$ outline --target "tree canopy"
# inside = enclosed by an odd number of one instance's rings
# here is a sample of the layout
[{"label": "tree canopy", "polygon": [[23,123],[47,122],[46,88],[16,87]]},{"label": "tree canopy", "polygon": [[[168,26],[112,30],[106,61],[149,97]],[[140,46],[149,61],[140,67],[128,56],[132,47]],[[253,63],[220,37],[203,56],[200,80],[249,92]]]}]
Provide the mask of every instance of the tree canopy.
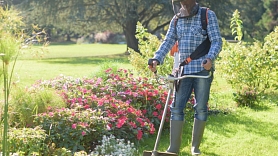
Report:
[{"label": "tree canopy", "polygon": [[[127,42],[127,46],[138,51],[138,42],[135,36],[136,25],[138,21],[153,34],[164,33],[173,15],[171,0],[113,0],[115,1],[107,0],[5,0],[19,5],[27,21],[42,26],[54,27],[65,32],[73,32],[77,34],[86,34],[94,32],[109,30],[110,31],[124,33]],[[233,12],[237,9],[240,13],[243,23],[243,31],[245,37],[261,39],[268,33],[273,30],[277,23],[278,10],[277,9],[277,2],[273,0],[254,0],[250,1],[240,0],[197,0],[200,5],[209,8],[215,12],[218,18],[222,36],[226,38],[232,38],[230,27],[230,23]]]},{"label": "tree canopy", "polygon": [[137,51],[138,51],[138,42],[135,37],[136,23],[139,21],[147,28],[154,32],[168,25],[170,20],[173,15],[170,0],[119,0],[115,1],[107,0],[59,0],[61,1],[53,0],[25,0],[21,5],[22,8],[28,8],[31,13],[28,18],[32,18],[32,20],[40,24],[49,25],[53,25],[58,28],[65,29],[79,33],[85,33],[89,31],[103,30],[107,29],[124,32],[127,42],[127,46]]}]

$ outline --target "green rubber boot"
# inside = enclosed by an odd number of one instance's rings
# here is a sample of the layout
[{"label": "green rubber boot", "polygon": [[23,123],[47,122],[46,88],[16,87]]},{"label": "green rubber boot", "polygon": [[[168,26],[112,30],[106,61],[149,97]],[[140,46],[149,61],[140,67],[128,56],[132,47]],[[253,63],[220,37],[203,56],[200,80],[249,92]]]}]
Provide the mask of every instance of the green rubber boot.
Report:
[{"label": "green rubber boot", "polygon": [[194,120],[194,124],[192,134],[192,142],[191,151],[192,155],[197,156],[195,155],[200,155],[201,153],[200,148],[199,150],[199,146],[200,146],[204,131],[206,122],[204,121],[199,120],[195,118]]},{"label": "green rubber boot", "polygon": [[167,148],[167,152],[175,153],[178,154],[179,152],[179,151],[181,144],[182,137],[182,133],[184,122],[184,121],[171,120],[170,123],[170,145],[168,149]]}]

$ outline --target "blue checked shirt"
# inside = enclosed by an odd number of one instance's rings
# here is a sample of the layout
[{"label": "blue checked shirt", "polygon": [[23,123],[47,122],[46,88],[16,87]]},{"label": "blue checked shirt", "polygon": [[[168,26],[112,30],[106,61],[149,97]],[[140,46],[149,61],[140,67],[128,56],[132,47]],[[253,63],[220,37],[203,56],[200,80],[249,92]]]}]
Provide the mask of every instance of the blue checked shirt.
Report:
[{"label": "blue checked shirt", "polygon": [[180,63],[184,61],[188,57],[189,57],[192,52],[194,52],[197,47],[207,38],[206,34],[208,34],[209,39],[211,42],[211,46],[208,54],[196,60],[192,60],[189,64],[184,66],[184,74],[191,74],[199,72],[203,70],[202,61],[207,58],[210,58],[213,62],[221,50],[222,46],[222,40],[218,23],[217,18],[214,12],[208,9],[208,18],[207,31],[202,29],[201,20],[201,6],[198,12],[195,16],[188,18],[179,18],[175,26],[175,17],[171,20],[169,28],[164,40],[154,55],[154,59],[158,60],[160,64],[163,64],[163,61],[166,55],[170,50],[177,40],[178,42],[178,46],[180,57]]}]

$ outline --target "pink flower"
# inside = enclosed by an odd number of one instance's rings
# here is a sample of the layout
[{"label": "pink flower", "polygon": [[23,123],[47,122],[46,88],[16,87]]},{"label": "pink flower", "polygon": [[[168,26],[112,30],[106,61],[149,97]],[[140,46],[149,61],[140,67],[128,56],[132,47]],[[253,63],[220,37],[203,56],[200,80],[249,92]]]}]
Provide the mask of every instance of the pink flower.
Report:
[{"label": "pink flower", "polygon": [[88,124],[84,122],[80,122],[79,125],[82,127],[86,128],[88,125]]},{"label": "pink flower", "polygon": [[158,118],[160,121],[162,119],[162,115],[159,115]]},{"label": "pink flower", "polygon": [[121,128],[127,119],[126,117],[122,117],[118,119],[117,128]]},{"label": "pink flower", "polygon": [[160,110],[162,108],[161,104],[157,104],[159,105],[156,105],[156,109]]},{"label": "pink flower", "polygon": [[86,109],[90,108],[90,105],[86,104],[84,107],[84,109]]},{"label": "pink flower", "polygon": [[107,126],[107,130],[111,130],[112,126],[112,124],[107,124],[106,128]]},{"label": "pink flower", "polygon": [[79,98],[77,99],[79,103],[82,103],[82,98]]},{"label": "pink flower", "polygon": [[72,129],[76,129],[77,125],[76,124],[72,124]]},{"label": "pink flower", "polygon": [[143,135],[143,134],[142,130],[138,130],[137,133],[137,139],[140,140],[141,140],[141,139]]},{"label": "pink flower", "polygon": [[132,113],[133,111],[133,109],[132,108],[128,108],[127,111],[128,113]]},{"label": "pink flower", "polygon": [[83,130],[81,134],[83,135],[82,136],[86,135],[86,132],[84,131]]},{"label": "pink flower", "polygon": [[129,123],[132,127],[133,128],[137,128],[136,124],[133,122],[129,122]]},{"label": "pink flower", "polygon": [[117,115],[123,115],[124,113],[124,111],[120,110],[117,112]]},{"label": "pink flower", "polygon": [[55,116],[54,115],[53,112],[49,112],[48,116],[49,115],[51,117]]},{"label": "pink flower", "polygon": [[148,96],[151,96],[152,98],[153,94],[152,92],[148,92],[148,94],[147,92]]},{"label": "pink flower", "polygon": [[150,134],[154,134],[155,130],[154,125],[152,123],[150,126]]},{"label": "pink flower", "polygon": [[141,111],[143,112],[141,113],[146,114],[147,112],[147,110],[145,109]]},{"label": "pink flower", "polygon": [[154,117],[158,116],[158,112],[153,112],[153,116],[156,116]]},{"label": "pink flower", "polygon": [[98,102],[98,106],[103,106],[104,102],[104,101],[99,100]]},{"label": "pink flower", "polygon": [[140,118],[135,119],[139,122],[140,122],[144,121]]},{"label": "pink flower", "polygon": [[142,128],[143,127],[145,126],[145,122],[142,122],[140,123]]}]

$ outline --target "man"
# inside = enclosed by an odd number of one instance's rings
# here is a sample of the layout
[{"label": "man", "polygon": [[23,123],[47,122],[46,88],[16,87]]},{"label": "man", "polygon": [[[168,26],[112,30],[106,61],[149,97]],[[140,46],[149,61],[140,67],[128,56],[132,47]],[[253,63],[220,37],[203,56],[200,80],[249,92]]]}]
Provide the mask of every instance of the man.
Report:
[{"label": "man", "polygon": [[[217,18],[214,12],[210,10],[207,11],[207,30],[202,29],[201,16],[201,8],[195,0],[172,0],[173,9],[175,14],[171,22],[164,40],[155,54],[152,60],[152,66],[149,66],[150,70],[154,72],[156,71],[156,65],[163,65],[163,59],[177,41],[178,41],[178,47],[180,63],[181,63],[189,57],[202,42],[209,38],[210,46],[207,54],[191,61],[191,62],[183,66],[182,75],[188,74],[193,75],[201,75],[205,76],[214,71],[214,61],[221,50],[222,46],[222,41]],[[213,75],[209,78],[187,78],[180,80],[178,89],[175,93],[174,99],[170,108],[171,112],[170,129],[170,145],[167,152],[178,153],[180,148],[181,142],[182,130],[184,122],[184,109],[193,89],[197,103],[194,106],[194,124],[192,132],[192,142],[191,149],[192,155],[197,155],[201,154],[199,147],[201,142],[208,114],[207,103],[209,99],[210,89]],[[202,63],[205,61],[206,59],[206,63]]]}]

